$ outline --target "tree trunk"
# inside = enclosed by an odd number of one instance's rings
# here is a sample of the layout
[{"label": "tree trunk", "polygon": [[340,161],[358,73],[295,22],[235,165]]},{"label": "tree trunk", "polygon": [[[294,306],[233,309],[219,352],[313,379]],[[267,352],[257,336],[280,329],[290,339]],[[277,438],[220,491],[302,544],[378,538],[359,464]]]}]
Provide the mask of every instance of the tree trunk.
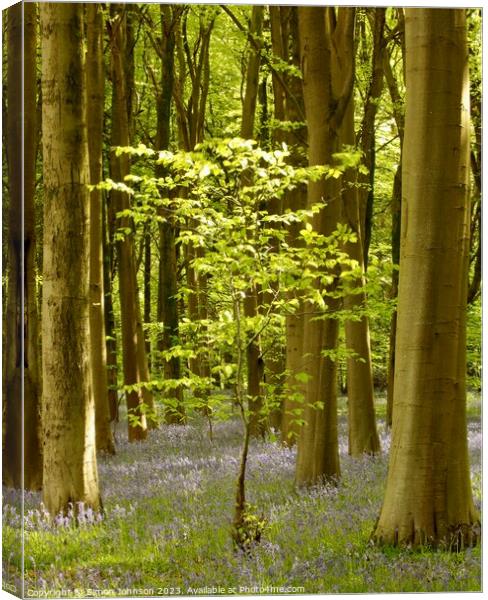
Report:
[{"label": "tree trunk", "polygon": [[[259,337],[253,337],[248,340],[246,349],[247,365],[247,391],[250,415],[249,432],[252,437],[265,435],[266,425],[263,413],[263,403],[261,386],[264,369],[264,363],[262,357]],[[241,138],[250,139],[254,137],[254,125],[259,83],[260,53],[252,44],[249,49],[249,55],[246,72],[246,79],[241,126]],[[250,34],[254,40],[258,40],[262,32],[264,10],[263,6],[254,5],[252,9],[250,28]],[[244,313],[246,318],[255,318],[258,313],[258,304],[257,291],[255,287],[251,287],[246,292],[244,303]]]},{"label": "tree trunk", "polygon": [[4,325],[5,335],[3,361],[3,387],[5,419],[4,429],[5,433],[3,453],[3,481],[8,487],[22,488],[23,473],[22,444],[23,421],[22,416],[22,342],[24,334],[24,327],[22,311],[22,301],[24,278],[22,271],[22,246],[23,242],[22,229],[22,78],[18,76],[22,71],[22,3],[9,8],[7,14],[7,115],[6,149],[8,166],[8,180],[9,184],[7,272],[8,276],[6,310]]},{"label": "tree trunk", "polygon": [[364,175],[359,174],[358,180],[360,184],[359,191],[359,209],[363,246],[363,257],[364,269],[367,270],[369,249],[371,235],[373,211],[375,170],[375,122],[377,110],[383,87],[383,59],[385,42],[383,34],[385,22],[385,8],[378,7],[370,10],[374,10],[374,19],[371,19],[372,23],[373,41],[372,74],[364,109],[364,114],[361,129],[361,136],[360,147],[363,152],[364,158],[363,162],[370,173]]},{"label": "tree trunk", "polygon": [[390,462],[384,502],[374,536],[378,543],[401,545],[434,545],[456,550],[476,543],[479,516],[473,504],[468,461],[466,415],[465,374],[467,272],[469,237],[469,95],[465,11],[448,9],[406,9],[407,97],[403,168],[403,186],[401,245],[393,424]]},{"label": "tree trunk", "polygon": [[[300,295],[295,292],[289,294],[289,300],[298,300],[298,305],[294,313],[286,315],[285,379],[284,386],[285,393],[282,410],[281,429],[281,438],[283,443],[290,446],[295,443],[300,429],[298,424],[304,396],[303,384],[296,379],[296,375],[304,370],[303,349],[304,317],[304,308]],[[270,13],[273,54],[296,68],[300,68],[297,7],[270,7]],[[282,79],[273,72],[273,86],[275,102],[275,120],[296,123],[302,123],[304,119],[303,92],[301,80],[295,75],[283,75]],[[306,138],[306,126],[294,127],[289,130],[278,127],[274,135],[278,142],[286,142],[290,150],[292,163],[296,166],[304,166],[304,142]],[[295,212],[306,208],[307,196],[305,186],[299,186],[286,192],[283,201],[283,209]],[[293,248],[301,243],[300,229],[304,227],[302,223],[291,223],[288,227],[286,242]]]},{"label": "tree trunk", "polygon": [[[116,219],[116,225],[119,230],[116,244],[118,263],[124,378],[124,385],[141,385],[148,381],[149,377],[140,309],[138,297],[134,251],[134,233],[132,219],[125,215]],[[110,39],[112,54],[112,76],[113,86],[112,109],[112,146],[129,147],[129,121],[127,109],[128,104],[123,58],[126,52],[125,25],[126,14],[125,7],[111,4],[112,22]],[[148,425],[146,411],[153,408],[152,394],[146,389],[140,388],[126,393],[128,413],[128,427],[129,441],[146,439]],[[130,170],[130,162],[127,154],[116,155],[112,152],[111,161],[112,178],[116,181],[123,181]],[[127,211],[130,207],[129,196],[124,192],[115,189],[111,193],[115,212]]]},{"label": "tree trunk", "polygon": [[51,514],[67,510],[69,503],[83,502],[97,511],[101,506],[97,472],[95,426],[95,404],[91,387],[89,321],[89,221],[90,198],[87,186],[90,179],[85,109],[83,46],[83,6],[79,4],[63,4],[41,3],[43,156],[44,218],[42,353],[43,377],[43,420],[44,442],[43,471],[43,501]]},{"label": "tree trunk", "polygon": [[[90,290],[91,294],[90,313],[91,358],[92,364],[93,389],[96,411],[96,440],[97,450],[114,454],[115,448],[111,429],[108,399],[107,366],[107,358],[104,313],[103,262],[102,217],[102,191],[95,189],[90,193]],[[102,163],[103,112],[104,106],[104,82],[102,49],[103,33],[103,19],[101,8],[96,4],[88,4],[86,8],[87,22],[86,89],[90,109],[87,113],[87,124],[91,183],[95,185],[103,180]]]},{"label": "tree trunk", "polygon": [[[18,4],[9,9],[7,15],[8,62],[7,71],[7,145],[9,188],[9,232],[7,309],[4,375],[5,405],[6,409],[5,444],[3,459],[3,479],[6,485],[31,490],[41,489],[42,483],[42,454],[39,436],[40,420],[40,399],[38,322],[35,260],[36,250],[34,196],[35,192],[35,168],[37,143],[36,84],[36,6],[32,4]],[[24,106],[22,106],[22,77],[20,77],[22,56],[22,24],[24,51]],[[22,149],[22,116],[24,120],[24,144]],[[23,379],[23,415],[22,410],[22,375]],[[22,357],[22,339],[24,339],[24,352]],[[24,443],[22,458],[22,435]],[[24,207],[22,215],[22,200]]]},{"label": "tree trunk", "polygon": [[[377,454],[380,450],[380,444],[376,426],[372,366],[368,317],[363,313],[359,320],[353,319],[345,320],[345,334],[346,348],[351,354],[347,359],[347,380],[349,443],[349,455],[356,457],[365,454]],[[360,274],[350,282],[352,293],[345,295],[343,303],[344,309],[357,316],[365,311],[367,302],[366,295],[363,290],[365,283],[362,236],[356,180],[356,174],[347,172],[342,179],[343,187],[342,197],[343,201],[344,222],[356,235],[357,240],[344,245],[350,259],[356,261]],[[342,142],[348,145],[354,145],[354,107],[352,100],[347,110],[341,132]]]},{"label": "tree trunk", "polygon": [[[303,418],[304,422],[298,441],[296,483],[300,486],[317,483],[326,478],[334,481],[340,474],[337,426],[337,402],[336,361],[325,354],[336,352],[338,337],[338,322],[333,316],[340,306],[338,300],[329,295],[325,299],[327,306],[318,312],[318,308],[309,301],[305,308],[304,341],[303,353],[307,358],[304,371],[308,377]],[[332,85],[331,48],[333,34],[346,35],[354,23],[354,9],[340,9],[336,19],[335,8],[298,7],[301,62],[302,66],[305,109],[308,127],[309,161],[310,166],[331,164],[332,154],[338,147],[338,133],[352,90],[353,73],[350,66],[346,70],[339,96],[333,94]],[[308,207],[320,202],[326,202],[326,207],[313,217],[312,226],[315,231],[326,236],[335,231],[341,219],[340,187],[336,180],[323,178],[308,184]],[[336,284],[332,283],[328,290],[323,290],[318,281],[315,286],[319,292],[332,292]]]},{"label": "tree trunk", "polygon": [[[391,248],[392,264],[397,268],[393,269],[390,296],[396,300],[398,293],[398,282],[399,272],[401,217],[402,187],[402,161],[404,130],[404,103],[399,91],[397,82],[391,66],[389,53],[385,51],[383,58],[383,69],[394,110],[394,116],[400,141],[400,160],[395,173],[392,196],[391,209],[392,224],[391,229]],[[396,307],[391,317],[390,328],[388,368],[387,393],[387,408],[386,421],[388,427],[392,427],[395,358],[397,312]],[[400,43],[402,51],[402,63],[405,64],[404,49],[404,27],[402,24]]]},{"label": "tree trunk", "polygon": [[[396,171],[394,181],[391,207],[392,223],[391,235],[392,251],[392,263],[396,268],[392,274],[391,297],[397,299],[398,293],[400,246],[401,218],[402,186],[401,170],[402,168],[402,161],[401,159]],[[389,342],[388,372],[387,391],[387,409],[386,420],[388,428],[392,426],[393,414],[394,379],[396,356],[397,309],[395,308],[391,316]]]},{"label": "tree trunk", "polygon": [[[368,316],[364,313],[366,306],[363,247],[364,224],[361,223],[359,198],[357,182],[358,172],[350,168],[342,178],[343,221],[356,235],[356,242],[348,242],[344,248],[350,258],[357,263],[358,276],[350,275],[347,268],[343,268],[348,294],[344,295],[343,307],[357,318],[345,320],[345,342],[348,353],[347,366],[348,421],[349,429],[349,454],[357,457],[365,453],[374,454],[379,452],[380,446],[376,426],[372,367]],[[335,94],[339,94],[345,77],[344,69],[354,69],[355,52],[354,47],[354,27],[337,29],[333,46],[333,73]],[[340,131],[340,142],[346,146],[355,146],[354,119],[354,100],[351,96]],[[376,9],[377,19],[383,9]]]},{"label": "tree trunk", "polygon": [[[145,324],[149,324],[152,322],[151,317],[151,261],[152,256],[151,239],[151,224],[147,222],[144,233],[144,313],[143,318]],[[148,362],[148,366],[149,374],[151,371],[151,344],[149,336],[147,336],[145,344],[146,354]]]},{"label": "tree trunk", "polygon": [[[158,296],[158,321],[163,323],[163,334],[158,345],[160,352],[169,351],[174,346],[179,344],[179,315],[177,295],[177,268],[176,237],[175,224],[169,207],[161,207],[160,216],[166,220],[159,223],[159,248],[160,254]],[[166,5],[161,5],[161,43],[159,49],[159,54],[161,61],[161,76],[157,99],[157,125],[156,142],[157,150],[165,150],[169,148],[170,137],[171,104],[174,87],[175,30],[180,19],[180,13],[177,8]],[[176,404],[175,408],[166,410],[165,417],[168,423],[184,423],[183,393],[181,388],[174,388],[173,393]],[[168,360],[162,359],[165,380],[178,380],[181,376],[181,370],[180,359],[175,356]],[[156,168],[156,177],[164,177],[164,170],[159,164]]]},{"label": "tree trunk", "polygon": [[103,265],[104,289],[104,305],[105,309],[104,313],[106,338],[106,358],[107,372],[108,398],[110,422],[119,422],[119,406],[117,390],[117,354],[115,324],[115,319],[113,305],[113,273],[115,272],[113,247],[114,241],[114,223],[111,225],[109,221],[109,211],[107,209],[107,202],[102,202],[102,229],[103,251],[104,264]]}]

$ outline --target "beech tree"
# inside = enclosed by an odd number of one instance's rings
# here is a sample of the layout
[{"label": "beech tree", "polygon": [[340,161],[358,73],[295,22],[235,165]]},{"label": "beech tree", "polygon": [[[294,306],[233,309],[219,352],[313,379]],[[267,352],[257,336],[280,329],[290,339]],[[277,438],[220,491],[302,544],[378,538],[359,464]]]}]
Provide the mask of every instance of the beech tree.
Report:
[{"label": "beech tree", "polygon": [[[404,134],[404,102],[399,90],[399,85],[391,64],[391,52],[386,48],[383,57],[383,69],[385,78],[391,98],[394,118],[398,133],[400,146],[400,158],[394,176],[391,203],[391,249],[392,263],[395,267],[392,274],[391,297],[397,299],[398,291],[398,273],[400,249],[401,210],[402,190],[402,154]],[[391,428],[392,420],[396,335],[397,312],[395,308],[391,317],[389,345],[387,393],[387,425]],[[401,55],[404,63],[404,26],[403,9],[398,9],[398,22],[400,30],[400,43]]]},{"label": "beech tree", "polygon": [[90,181],[86,119],[86,91],[84,85],[83,26],[83,5],[75,3],[41,3],[40,8],[41,20],[44,219],[42,331],[43,421],[43,501],[52,515],[67,510],[70,503],[81,502],[97,510],[101,507],[98,483],[95,431],[95,407],[90,366],[89,303],[90,200],[88,186]]},{"label": "beech tree", "polygon": [[[7,71],[7,146],[9,189],[9,219],[8,284],[3,384],[6,416],[3,461],[3,481],[10,486],[36,490],[41,488],[42,481],[42,463],[40,433],[40,389],[38,351],[38,321],[35,260],[36,250],[34,196],[35,192],[35,168],[37,143],[36,78],[36,4],[16,4],[7,11],[8,58]],[[24,61],[23,78],[19,75],[22,71],[22,57]],[[24,443],[22,462],[22,438]],[[22,131],[22,115],[24,119],[24,126]],[[22,296],[24,309],[22,314]],[[24,345],[22,354],[22,338]]]},{"label": "beech tree", "polygon": [[[345,337],[347,353],[347,381],[349,444],[349,453],[353,456],[359,456],[364,453],[374,454],[380,451],[380,447],[376,424],[374,401],[374,391],[369,326],[369,319],[366,313],[367,299],[364,291],[365,275],[366,196],[360,184],[365,175],[350,168],[342,179],[343,221],[355,234],[356,241],[348,244],[345,249],[355,265],[353,269],[344,269],[344,275],[348,281],[349,292],[345,295],[343,305],[350,316],[345,322]],[[377,47],[381,44],[385,9],[379,8],[375,9],[373,73],[364,113],[362,128],[362,145],[374,145],[374,137],[370,135],[374,125],[374,115],[370,116],[370,106],[377,98],[378,61],[382,58]],[[333,45],[333,67],[335,83],[339,94],[343,76],[344,65],[349,65],[349,69],[354,69],[354,36],[351,27],[344,31],[338,43]],[[355,144],[354,117],[354,102],[352,94],[341,127],[340,138],[345,150]],[[363,170],[371,169],[372,161],[370,155]]]},{"label": "beech tree", "polygon": [[[102,190],[96,187],[91,190],[90,203],[90,290],[91,294],[90,315],[91,356],[93,385],[93,392],[96,404],[96,429],[97,449],[113,454],[115,449],[110,420],[107,369],[107,352],[105,336],[105,302],[103,270]],[[102,158],[104,92],[102,45],[103,39],[103,14],[100,6],[93,3],[86,6],[87,23],[86,88],[90,109],[87,113],[87,125],[91,184],[96,185],[103,179]]]},{"label": "beech tree", "polygon": [[[116,217],[116,242],[118,265],[124,376],[124,384],[132,387],[126,394],[129,417],[128,422],[129,437],[131,441],[144,439],[147,435],[148,420],[147,415],[153,408],[152,394],[143,384],[149,380],[148,366],[137,286],[133,226],[130,214],[130,202],[127,193],[122,190],[114,189],[112,195]],[[131,92],[127,90],[126,73],[124,66],[124,58],[127,52],[127,12],[125,6],[113,4],[111,8],[110,37],[112,56],[111,68],[113,84],[112,111],[112,146],[117,147],[128,147],[130,143],[130,128],[129,109]],[[122,181],[129,172],[129,157],[125,154],[118,155],[115,149],[111,157],[111,176],[117,181]]]},{"label": "beech tree", "polygon": [[[270,6],[270,23],[273,57],[276,67],[273,71],[274,117],[276,122],[273,136],[277,143],[285,142],[290,150],[290,158],[295,166],[304,166],[306,134],[306,130],[302,83],[299,74],[300,64],[297,7],[284,7]],[[295,444],[300,428],[300,418],[304,394],[304,383],[297,378],[303,371],[303,359],[304,310],[301,294],[295,290],[291,294],[290,300],[296,300],[297,308],[286,315],[285,332],[285,372],[284,395],[281,419],[281,439],[286,446]],[[286,191],[281,208],[283,212],[289,211],[294,212],[306,209],[307,199],[306,186],[298,185]],[[304,244],[300,235],[301,223],[292,222],[286,225],[287,233],[286,241],[292,248]]]},{"label": "beech tree", "polygon": [[466,313],[469,236],[469,91],[465,11],[446,9],[406,9],[406,75],[407,91],[403,168],[401,244],[392,441],[388,477],[384,501],[374,537],[379,543],[444,546],[457,549],[476,543],[479,516],[473,505],[467,447],[466,402]]},{"label": "beech tree", "polygon": [[[337,286],[337,269],[331,269],[329,287],[325,290],[318,281],[316,285],[319,294],[325,293],[324,308],[308,302],[305,307],[303,354],[306,358],[304,372],[307,378],[307,385],[304,399],[303,424],[298,441],[296,480],[298,485],[314,484],[325,478],[334,479],[340,475],[337,429],[337,390],[335,353],[338,339],[338,321],[333,315],[339,308],[339,300],[334,293]],[[332,84],[331,48],[333,43],[347,40],[347,36],[352,34],[354,19],[354,9],[341,8],[336,15],[335,8],[299,7],[298,12],[301,62],[302,67],[305,111],[308,127],[308,159],[310,165],[332,165],[332,154],[338,150],[339,132],[352,92],[353,72],[351,63],[345,68],[339,92]],[[317,181],[310,182],[308,186],[308,207],[322,201],[326,205],[313,217],[312,228],[323,235],[329,235],[336,230],[341,221],[340,186],[336,180],[324,177]]]}]

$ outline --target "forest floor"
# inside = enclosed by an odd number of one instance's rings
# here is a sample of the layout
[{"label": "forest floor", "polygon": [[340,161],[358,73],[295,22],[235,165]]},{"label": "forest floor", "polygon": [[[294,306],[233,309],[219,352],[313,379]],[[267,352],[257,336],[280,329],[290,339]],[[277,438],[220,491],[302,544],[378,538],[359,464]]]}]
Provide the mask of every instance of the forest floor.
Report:
[{"label": "forest floor", "polygon": [[[383,453],[379,457],[350,458],[347,453],[347,429],[344,404],[340,421],[340,444],[342,476],[337,486],[322,486],[306,491],[296,491],[293,485],[295,452],[272,441],[254,441],[251,447],[247,481],[249,499],[268,524],[261,542],[249,556],[233,551],[230,534],[236,476],[241,445],[241,426],[237,419],[214,425],[214,441],[209,440],[207,423],[200,418],[185,426],[164,426],[152,433],[146,443],[129,444],[119,424],[117,456],[100,458],[99,469],[105,512],[103,519],[89,511],[75,519],[69,517],[50,522],[40,503],[40,494],[28,493],[25,499],[25,596],[35,597],[120,595],[124,596],[267,593],[287,591],[293,593],[463,591],[481,590],[481,554],[479,548],[459,553],[403,550],[373,547],[368,541],[381,506],[386,473],[389,435],[380,416],[379,424]],[[19,582],[20,551],[18,546],[21,523],[18,494],[4,489],[3,522],[4,589]],[[480,399],[478,394],[469,400],[469,442],[473,487],[477,506],[481,504],[481,440]]]}]

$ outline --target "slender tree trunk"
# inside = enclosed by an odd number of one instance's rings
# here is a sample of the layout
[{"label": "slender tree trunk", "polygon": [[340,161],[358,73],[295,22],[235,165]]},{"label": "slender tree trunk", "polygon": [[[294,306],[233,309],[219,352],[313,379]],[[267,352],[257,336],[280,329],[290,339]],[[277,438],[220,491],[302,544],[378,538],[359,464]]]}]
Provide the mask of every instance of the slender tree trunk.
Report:
[{"label": "slender tree trunk", "polygon": [[104,313],[106,338],[106,357],[109,413],[111,422],[118,422],[119,418],[117,385],[117,356],[115,322],[112,291],[113,287],[114,258],[113,245],[113,236],[114,232],[110,233],[111,228],[108,217],[107,202],[102,202],[102,229],[103,251],[104,262],[103,266],[104,288],[104,301],[105,309]]},{"label": "slender tree trunk", "polygon": [[[116,228],[123,231],[116,242],[118,265],[121,316],[122,346],[125,385],[140,385],[148,381],[149,377],[137,287],[132,219],[125,215],[116,219]],[[127,104],[126,80],[123,64],[123,58],[126,52],[125,25],[126,14],[125,7],[114,4],[111,7],[112,20],[110,40],[112,53],[112,73],[113,87],[112,110],[112,146],[128,147],[130,143]],[[145,410],[153,408],[152,394],[146,389],[141,388],[126,393],[128,413],[128,425],[129,441],[146,439],[148,423]],[[130,169],[129,155],[123,154],[117,157],[112,152],[111,161],[111,169],[113,180],[123,181]],[[115,190],[111,191],[115,212],[127,211],[130,207],[129,196],[124,192]]]},{"label": "slender tree trunk", "polygon": [[364,109],[364,114],[361,129],[361,136],[360,147],[363,152],[365,165],[370,173],[363,175],[359,174],[358,180],[361,185],[359,189],[359,207],[363,246],[363,259],[365,271],[367,270],[369,249],[371,235],[373,211],[375,171],[375,123],[377,110],[383,87],[383,59],[385,42],[383,34],[385,22],[385,8],[378,7],[370,10],[374,10],[374,18],[372,18],[373,41],[372,74]]},{"label": "slender tree trunk", "polygon": [[8,487],[22,488],[22,433],[23,429],[22,414],[22,345],[23,333],[22,296],[23,291],[22,254],[22,101],[22,80],[19,76],[22,68],[22,3],[9,8],[7,13],[7,118],[6,149],[8,164],[9,199],[8,216],[8,248],[7,252],[8,270],[6,313],[4,322],[5,332],[3,374],[3,386],[5,418],[5,433],[3,455],[3,481]]},{"label": "slender tree trunk", "polygon": [[[375,416],[373,380],[368,317],[364,313],[366,306],[363,247],[363,239],[364,231],[361,222],[356,170],[349,169],[342,178],[343,221],[356,235],[356,242],[348,242],[344,248],[350,258],[356,262],[358,272],[357,276],[348,275],[347,269],[343,269],[346,281],[351,293],[346,294],[343,301],[344,308],[356,317],[345,321],[345,336],[346,348],[350,354],[347,359],[347,379],[349,442],[349,453],[353,456],[359,456],[365,453],[374,454],[380,451],[379,437],[377,433]],[[344,69],[354,69],[355,54],[354,43],[354,26],[345,28],[336,28],[335,41],[333,45],[333,88],[339,95],[345,76]],[[340,131],[340,143],[349,146],[355,146],[354,120],[354,100],[351,96]],[[376,9],[379,16],[383,9]]]},{"label": "slender tree trunk", "polygon": [[[263,403],[261,386],[264,369],[264,364],[261,354],[260,339],[252,337],[248,342],[246,350],[247,364],[247,392],[249,401],[250,419],[249,427],[251,436],[264,436],[266,429],[263,412]],[[241,127],[241,137],[245,139],[253,138],[254,132],[254,125],[259,83],[260,53],[252,44],[249,50],[249,55],[246,73],[246,78]],[[250,34],[255,40],[259,38],[262,32],[264,10],[263,6],[254,5],[252,9],[250,28]],[[255,287],[247,289],[244,305],[244,313],[246,318],[255,318],[258,313],[258,302],[257,291]]]},{"label": "slender tree trunk", "polygon": [[481,202],[482,179],[481,174],[482,158],[481,153],[482,149],[481,106],[481,82],[472,82],[470,95],[472,124],[475,134],[471,144],[470,160],[473,179],[471,219],[470,270],[472,276],[468,283],[468,304],[472,304],[479,297],[481,285],[482,271],[482,225]]},{"label": "slender tree trunk", "polygon": [[[144,237],[144,316],[143,316],[145,325],[151,323],[151,261],[152,256],[151,239],[151,235],[150,231],[151,227],[151,223],[147,223],[145,228]],[[146,335],[145,349],[148,362],[148,370],[151,371],[151,344],[150,337]]]},{"label": "slender tree trunk", "polygon": [[[96,410],[96,438],[97,450],[115,454],[115,447],[110,422],[107,375],[107,355],[105,335],[103,272],[102,207],[102,191],[95,189],[90,193],[90,290],[91,294],[90,319],[91,352],[93,387]],[[100,6],[96,4],[88,4],[86,8],[87,26],[86,89],[90,109],[87,113],[87,125],[91,184],[98,184],[103,179],[102,166],[102,153],[104,89],[102,46],[103,36],[103,18]]]},{"label": "slender tree trunk", "polygon": [[401,247],[392,443],[385,498],[374,536],[377,542],[385,544],[434,545],[456,550],[477,543],[479,516],[473,504],[467,450],[465,374],[467,272],[469,239],[469,95],[465,11],[448,9],[406,9],[407,86],[408,90],[403,161],[403,193]]},{"label": "slender tree trunk", "polygon": [[[273,339],[273,348],[268,348],[265,364],[265,379],[271,390],[273,397],[273,407],[269,410],[268,425],[276,431],[281,429],[284,405],[284,391],[286,360],[286,346],[278,339],[275,343]],[[274,129],[270,141],[270,123],[268,111],[267,82],[267,77],[263,76],[259,89],[260,114],[259,135],[259,145],[264,148],[269,148],[271,141],[276,145],[281,145],[285,140],[284,131],[279,127]],[[270,24],[273,54],[277,57],[286,60],[281,28],[280,7],[274,6],[270,8]],[[273,81],[274,119],[281,122],[285,121],[285,101],[283,87],[275,76]],[[283,198],[270,198],[268,205],[268,214],[280,215],[283,211]],[[262,293],[264,306],[271,306],[278,291],[278,283],[272,283],[272,291]],[[270,251],[276,254],[279,253],[279,244],[278,237],[274,236],[270,238]],[[274,226],[279,229],[279,225]]]},{"label": "slender tree trunk", "polygon": [[[35,168],[37,144],[36,83],[36,6],[32,4],[23,5],[19,4],[8,9],[7,18],[8,63],[7,68],[7,145],[9,188],[9,232],[7,309],[4,375],[5,404],[6,408],[5,445],[3,457],[3,480],[7,485],[30,490],[40,489],[42,485],[42,454],[39,436],[40,420],[40,390],[38,352],[38,321],[35,262],[36,250],[34,198],[35,192]],[[22,28],[24,48],[24,106],[22,106],[22,80],[20,76],[22,56]],[[24,144],[22,149],[22,116],[24,120]],[[22,462],[22,434],[24,442],[24,454]],[[22,411],[22,374],[23,378],[23,416]],[[24,351],[22,356],[22,336],[24,340]],[[22,216],[22,200],[25,205]]]},{"label": "slender tree trunk", "polygon": [[[398,292],[400,249],[401,215],[402,191],[402,179],[401,175],[402,165],[401,159],[395,174],[393,189],[391,209],[392,221],[391,237],[392,251],[392,263],[396,268],[392,274],[391,297],[397,298]],[[387,395],[387,411],[386,420],[388,428],[392,426],[393,414],[394,379],[396,356],[397,311],[395,307],[392,314],[390,325],[388,368]]]},{"label": "slender tree trunk", "polygon": [[24,312],[24,337],[25,341],[24,358],[24,489],[39,489],[42,484],[42,453],[40,413],[41,384],[39,358],[39,323],[37,299],[36,268],[35,203],[37,140],[39,126],[37,112],[36,94],[37,88],[36,66],[37,48],[37,7],[24,4],[24,199]]},{"label": "slender tree trunk", "polygon": [[85,109],[83,46],[83,6],[79,4],[62,4],[42,3],[40,7],[42,52],[44,227],[42,340],[44,453],[43,458],[43,501],[52,515],[67,510],[69,503],[83,502],[97,511],[101,506],[98,484],[95,431],[95,404],[91,387],[89,321],[89,213],[90,207],[88,150]]},{"label": "slender tree trunk", "polygon": [[[161,208],[160,214],[165,220],[159,223],[159,246],[160,254],[158,296],[158,321],[163,323],[163,334],[158,346],[161,352],[170,350],[174,346],[179,344],[179,313],[177,295],[177,263],[175,223],[169,206]],[[161,41],[159,53],[161,61],[161,77],[157,100],[157,127],[156,142],[157,150],[169,149],[170,137],[171,107],[174,84],[175,31],[180,19],[180,14],[177,8],[166,5],[161,5]],[[175,388],[172,392],[176,402],[176,409],[166,410],[166,421],[170,423],[182,423],[184,419],[183,393],[181,388]],[[181,376],[181,370],[180,359],[176,356],[167,360],[163,359],[164,378],[168,380],[178,380]],[[164,169],[160,166],[156,166],[156,177],[164,177]]]},{"label": "slender tree trunk", "polygon": [[[392,264],[396,267],[392,272],[391,297],[396,300],[398,293],[398,287],[400,250],[402,188],[402,161],[404,130],[404,104],[398,89],[398,84],[391,66],[389,53],[385,52],[383,58],[383,69],[394,110],[394,115],[400,141],[400,160],[395,173],[392,196],[391,211],[392,222],[391,231],[391,246]],[[390,327],[387,392],[387,410],[386,421],[388,427],[392,427],[395,360],[397,313],[396,307],[392,314]],[[403,54],[404,46],[404,27],[401,27],[401,43],[403,63],[406,61]]]},{"label": "slender tree trunk", "polygon": [[[349,454],[356,457],[365,453],[374,455],[380,451],[380,444],[376,426],[372,366],[368,317],[364,313],[359,320],[353,319],[345,321],[345,337],[347,350],[353,354],[347,358],[347,383],[349,439]],[[343,302],[344,308],[356,316],[365,310],[367,301],[365,292],[360,290],[365,286],[362,235],[356,180],[356,173],[346,173],[343,179],[343,204],[344,222],[356,235],[357,241],[346,244],[345,250],[351,259],[357,262],[360,275],[351,281],[352,293],[346,295]],[[348,145],[354,145],[354,107],[351,99],[342,127],[342,142]],[[350,49],[352,54],[352,39]]]},{"label": "slender tree trunk", "polygon": [[[296,379],[296,374],[304,371],[303,347],[304,319],[304,306],[299,294],[293,293],[288,299],[298,301],[298,305],[294,313],[286,315],[285,379],[284,384],[285,395],[283,403],[281,426],[281,438],[284,444],[293,445],[296,441],[300,428],[298,424],[304,396],[303,384]],[[304,166],[304,141],[306,137],[306,126],[296,127],[296,123],[302,123],[304,113],[302,81],[295,75],[283,76],[282,80],[273,72],[273,86],[275,102],[275,120],[295,123],[295,127],[290,130],[278,128],[275,134],[276,141],[286,141],[291,152],[291,160],[295,166]],[[270,14],[272,45],[274,54],[298,69],[300,68],[297,7],[282,7],[270,6]],[[295,212],[306,208],[307,195],[305,186],[299,186],[286,192],[283,201],[283,209]],[[302,223],[292,223],[288,226],[287,243],[294,248],[300,244]]]}]

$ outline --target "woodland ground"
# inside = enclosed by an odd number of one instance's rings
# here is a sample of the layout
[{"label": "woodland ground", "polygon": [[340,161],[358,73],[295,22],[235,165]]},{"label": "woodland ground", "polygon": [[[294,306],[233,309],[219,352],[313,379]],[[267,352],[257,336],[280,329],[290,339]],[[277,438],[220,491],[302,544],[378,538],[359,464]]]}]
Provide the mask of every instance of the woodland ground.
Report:
[{"label": "woodland ground", "polygon": [[[40,590],[58,596],[57,590],[64,590],[64,595],[98,594],[98,589],[121,595],[191,594],[195,588],[234,588],[241,593],[243,588],[290,587],[301,593],[441,591],[477,591],[481,589],[481,554],[479,548],[459,553],[379,549],[372,546],[368,541],[380,508],[386,474],[389,437],[381,418],[384,407],[380,399],[380,429],[383,452],[380,457],[354,460],[347,455],[347,429],[344,403],[341,410],[340,427],[342,477],[337,487],[323,486],[297,493],[293,487],[295,453],[272,441],[252,443],[248,474],[248,498],[268,520],[268,527],[260,544],[249,557],[233,551],[229,534],[241,441],[239,420],[214,425],[214,442],[209,441],[207,424],[199,418],[185,426],[165,426],[153,432],[146,443],[128,445],[122,422],[118,428],[118,454],[114,457],[102,457],[98,463],[105,510],[104,520],[88,511],[75,523],[72,517],[49,523],[40,503],[40,494],[28,493],[24,503],[26,596],[40,595]],[[18,580],[20,560],[18,537],[21,521],[18,495],[5,489],[3,511],[3,548],[4,584]],[[479,396],[469,398],[469,438],[472,478],[476,504],[481,505],[481,433]]]}]

